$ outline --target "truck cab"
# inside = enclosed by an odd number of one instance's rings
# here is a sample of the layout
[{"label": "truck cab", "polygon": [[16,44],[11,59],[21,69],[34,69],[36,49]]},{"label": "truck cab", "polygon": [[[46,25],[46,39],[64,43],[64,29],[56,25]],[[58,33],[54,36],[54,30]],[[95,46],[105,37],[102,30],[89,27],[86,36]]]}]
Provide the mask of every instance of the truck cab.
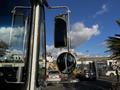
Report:
[{"label": "truck cab", "polygon": [[[42,86],[44,86],[46,74],[46,61],[47,63],[46,56],[46,34],[45,23],[46,25],[45,18],[45,6],[49,9],[56,9],[61,8],[66,10],[66,11],[70,10],[65,6],[60,6],[50,7],[48,4],[47,0],[24,0],[18,1],[14,0],[12,1],[3,1],[3,9],[1,13],[7,12],[5,20],[8,23],[11,21],[11,26],[10,24],[3,23],[1,21],[1,25],[3,24],[3,25],[2,29],[7,31],[7,33],[3,33],[6,37],[6,35],[10,36],[6,39],[7,38],[2,38],[3,42],[4,42],[9,46],[5,48],[5,49],[1,58],[0,59],[0,89],[3,90],[36,90],[41,89]],[[69,29],[67,23],[68,25],[69,18],[68,20],[69,12],[66,13],[68,14],[65,13],[61,15],[57,15],[55,18],[55,25],[54,42],[55,42],[54,46],[57,48],[67,48],[68,46],[68,52],[69,50],[69,46],[67,43],[67,29]],[[74,65],[70,62],[75,62],[74,56],[71,60],[67,59],[73,56],[67,53],[63,53],[65,54],[63,55],[66,65],[64,69],[68,70],[67,61],[69,64],[69,72],[73,72],[70,70],[73,70],[75,65]],[[58,37],[58,35],[61,35],[61,38]],[[7,54],[7,49],[9,52],[9,54]],[[4,49],[4,46],[0,47]],[[59,63],[58,66],[60,66]],[[4,18],[4,13],[3,16]]]}]

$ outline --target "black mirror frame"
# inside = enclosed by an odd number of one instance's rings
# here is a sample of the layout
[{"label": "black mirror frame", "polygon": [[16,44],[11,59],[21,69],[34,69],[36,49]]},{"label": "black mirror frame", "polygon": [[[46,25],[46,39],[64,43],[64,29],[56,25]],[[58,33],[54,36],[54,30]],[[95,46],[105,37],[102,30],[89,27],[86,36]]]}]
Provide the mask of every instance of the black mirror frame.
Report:
[{"label": "black mirror frame", "polygon": [[[54,32],[54,44],[55,48],[67,47],[67,14],[60,14],[62,15],[57,15],[55,18],[55,22],[54,29],[55,27]],[[60,40],[57,39],[62,39]],[[61,38],[60,36],[61,34]]]},{"label": "black mirror frame", "polygon": [[[59,55],[57,59],[57,66],[60,72],[64,74],[69,74],[73,72],[76,66],[76,59],[75,59],[75,56],[72,54],[68,52],[64,52]],[[58,60],[60,60],[59,58],[61,58],[61,57],[65,57],[65,54],[70,55],[74,59],[73,61],[74,62],[71,69],[70,70],[69,72],[68,69],[67,69],[67,72],[64,72],[60,70],[59,63],[58,63]],[[67,58],[67,61],[68,61],[68,58]],[[65,64],[65,61],[64,61]],[[65,59],[64,59],[65,60]],[[66,68],[66,67],[65,67]],[[68,68],[68,67],[67,68]]]}]

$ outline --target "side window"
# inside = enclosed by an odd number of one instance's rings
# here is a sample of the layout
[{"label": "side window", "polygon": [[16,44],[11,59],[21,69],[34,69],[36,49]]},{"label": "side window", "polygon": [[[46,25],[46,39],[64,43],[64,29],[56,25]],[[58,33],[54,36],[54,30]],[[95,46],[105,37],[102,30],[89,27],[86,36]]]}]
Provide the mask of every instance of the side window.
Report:
[{"label": "side window", "polygon": [[[25,72],[23,71],[25,63],[24,63],[26,59],[25,60],[26,56],[26,52],[27,48],[26,49],[27,42],[28,32],[27,34],[28,30],[28,22],[29,24],[28,17],[30,16],[28,16],[29,10],[27,10],[28,12],[25,12],[25,10],[20,8],[19,9],[15,9],[15,10],[12,14],[12,25],[9,31],[9,43],[8,41],[9,48],[7,50],[6,55],[5,53],[6,61],[11,63],[12,65],[13,66],[14,64],[14,67],[10,67],[13,68],[6,72],[5,70],[5,80],[9,82],[23,82],[23,77],[24,79],[23,75]],[[6,70],[10,69],[8,68],[4,69]],[[13,54],[13,58],[11,58],[12,56]],[[20,61],[23,60],[22,62]],[[18,69],[15,68],[17,67]],[[15,79],[12,79],[13,78]]]}]

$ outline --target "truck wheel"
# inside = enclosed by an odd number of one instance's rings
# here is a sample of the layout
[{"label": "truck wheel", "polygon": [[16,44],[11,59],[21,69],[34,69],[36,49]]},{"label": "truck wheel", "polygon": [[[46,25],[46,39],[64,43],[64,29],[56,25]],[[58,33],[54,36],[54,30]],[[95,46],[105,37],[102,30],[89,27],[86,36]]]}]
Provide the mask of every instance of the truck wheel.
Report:
[{"label": "truck wheel", "polygon": [[114,74],[112,73],[110,73],[110,77],[114,77]]}]

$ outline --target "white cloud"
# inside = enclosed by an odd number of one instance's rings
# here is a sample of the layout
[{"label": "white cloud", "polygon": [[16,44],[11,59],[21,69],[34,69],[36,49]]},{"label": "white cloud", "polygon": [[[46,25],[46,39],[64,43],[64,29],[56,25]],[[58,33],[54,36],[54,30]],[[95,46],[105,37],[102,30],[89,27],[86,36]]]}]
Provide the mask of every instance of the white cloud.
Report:
[{"label": "white cloud", "polygon": [[48,45],[46,46],[47,50],[47,53],[56,58],[61,52],[62,54],[62,51],[67,51],[64,49],[54,48],[54,46],[52,45]]},{"label": "white cloud", "polygon": [[101,45],[105,47],[107,47],[107,42],[105,41],[100,44]]},{"label": "white cloud", "polygon": [[[74,48],[78,47],[85,42],[89,40],[94,36],[96,36],[100,34],[100,31],[98,30],[99,26],[97,24],[92,26],[91,28],[86,27],[83,23],[79,22],[75,23],[72,27],[72,29],[70,33],[71,41],[71,47]],[[50,54],[56,58],[60,53],[65,52],[68,50],[66,49],[57,49],[53,47],[55,46],[51,45],[47,45],[47,52],[50,53],[52,53]],[[80,52],[78,52],[74,49],[73,49],[70,51],[74,53],[72,54],[77,54],[78,58],[80,56],[86,56],[86,55]]]},{"label": "white cloud", "polygon": [[91,28],[87,27],[82,23],[80,22],[75,23],[72,27],[72,31],[70,32],[71,42],[71,47],[74,48],[78,47],[85,42],[89,40],[94,36],[96,36],[100,34],[100,31],[98,30],[99,26],[97,24],[92,26]]},{"label": "white cloud", "polygon": [[[53,45],[47,45],[47,53],[49,53],[50,55],[53,56],[54,58],[57,58],[61,53],[63,53],[63,52],[67,52],[67,49],[62,48],[62,49],[57,49],[57,48],[54,48],[54,46]],[[84,57],[84,56],[88,56],[88,55],[82,53],[75,50],[75,49],[70,49],[70,51],[75,56],[76,60],[79,58],[83,56]],[[47,54],[48,55],[48,54]]]},{"label": "white cloud", "polygon": [[93,15],[93,19],[94,18],[99,15],[101,15],[107,12],[108,10],[107,5],[105,4],[103,4],[100,10],[95,13],[95,15]]},{"label": "white cloud", "polygon": [[15,46],[14,45],[17,47],[19,47],[19,48],[23,45],[21,45],[23,41],[23,36],[24,28],[22,27],[10,28],[12,27],[0,27],[0,40],[2,40],[8,44],[9,44],[10,38],[10,33],[12,29],[11,38],[11,45]]},{"label": "white cloud", "polygon": [[2,40],[7,43],[9,43],[9,38],[10,40],[9,36],[10,38],[10,33],[11,27],[1,27],[0,30],[0,40]]},{"label": "white cloud", "polygon": [[[93,25],[92,28],[90,28],[86,27],[83,23],[79,22],[77,23],[75,23],[72,27],[72,31],[70,32],[72,44],[72,47],[78,47],[83,43],[88,40],[93,36],[95,36],[101,33],[99,32],[98,27],[100,26],[96,25]],[[23,35],[24,29],[23,27],[16,27],[18,28],[13,28],[12,36],[11,40],[12,38],[12,44],[15,44],[12,46],[16,45],[16,47],[20,47],[21,46],[22,48],[22,43],[21,43],[23,39]],[[0,40],[2,40],[9,44],[10,36],[10,32],[12,28],[10,27],[0,27]],[[54,55],[55,57],[57,56],[64,51],[68,51],[66,49],[62,49],[62,51],[59,49],[54,48],[54,46],[52,45],[47,45],[47,52],[51,52],[53,57]],[[77,54],[82,55],[83,55],[82,53],[78,52],[77,52]],[[74,52],[76,52],[75,50],[73,49]],[[19,50],[21,49],[16,49]]]}]

